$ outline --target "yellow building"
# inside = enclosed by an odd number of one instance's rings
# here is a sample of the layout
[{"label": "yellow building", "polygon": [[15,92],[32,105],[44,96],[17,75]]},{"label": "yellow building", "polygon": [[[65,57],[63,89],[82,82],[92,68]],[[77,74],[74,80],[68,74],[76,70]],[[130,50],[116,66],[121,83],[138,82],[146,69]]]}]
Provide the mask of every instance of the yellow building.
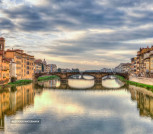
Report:
[{"label": "yellow building", "polygon": [[10,60],[4,57],[4,54],[5,50],[4,52],[5,44],[5,39],[4,38],[0,38],[0,85],[3,84],[7,84],[9,81],[9,64]]},{"label": "yellow building", "polygon": [[145,76],[149,75],[150,67],[150,58],[149,57],[145,59],[144,60],[144,70]]},{"label": "yellow building", "polygon": [[153,73],[153,55],[151,55],[150,58],[150,73]]},{"label": "yellow building", "polygon": [[0,40],[0,84],[7,84],[10,80],[11,82],[11,78],[15,77],[18,79],[16,80],[25,79],[33,79],[34,73],[34,56],[32,56],[26,53],[24,53],[24,51],[19,49],[11,50],[7,49],[9,50],[5,51],[5,39],[1,37]]},{"label": "yellow building", "polygon": [[34,71],[34,56],[29,55],[23,52],[25,51],[18,49],[13,50],[13,49],[11,50],[7,49],[9,50],[5,51],[5,57],[13,60],[15,63],[16,64],[14,70],[12,70],[16,73],[14,73],[16,78],[18,79],[16,80],[25,79],[33,79]]},{"label": "yellow building", "polygon": [[136,74],[139,76],[144,76],[153,77],[153,45],[151,48],[147,47],[148,48],[140,48],[140,49],[137,53],[136,68]]}]

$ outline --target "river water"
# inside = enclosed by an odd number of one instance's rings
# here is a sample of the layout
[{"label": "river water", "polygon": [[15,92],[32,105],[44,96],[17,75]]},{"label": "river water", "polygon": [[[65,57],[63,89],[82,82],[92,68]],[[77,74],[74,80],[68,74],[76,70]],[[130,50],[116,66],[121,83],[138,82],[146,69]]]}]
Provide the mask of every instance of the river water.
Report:
[{"label": "river water", "polygon": [[[108,84],[107,88],[101,89],[93,89],[94,84],[92,79],[86,80],[76,79],[69,79],[68,86],[64,89],[59,80],[54,80],[43,82],[41,82],[37,85],[32,84],[10,88],[4,90],[0,92],[0,133],[13,134],[153,134],[153,93],[146,93],[141,90],[139,92],[139,88],[133,86],[125,87],[121,83],[114,80],[107,80],[101,84],[105,85]],[[15,119],[40,119],[42,122],[37,124],[13,123],[10,121]],[[121,87],[115,86],[121,84]],[[86,91],[85,88],[91,89]]]}]

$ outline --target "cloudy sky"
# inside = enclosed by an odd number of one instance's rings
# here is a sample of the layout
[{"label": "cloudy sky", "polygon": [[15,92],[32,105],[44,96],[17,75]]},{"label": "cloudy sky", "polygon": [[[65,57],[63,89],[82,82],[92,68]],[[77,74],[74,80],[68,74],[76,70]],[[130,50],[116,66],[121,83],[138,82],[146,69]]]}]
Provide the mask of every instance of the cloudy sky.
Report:
[{"label": "cloudy sky", "polygon": [[100,69],[104,67],[114,67],[122,62],[130,62],[130,58],[136,55],[136,52],[139,48],[153,45],[153,0],[0,0],[0,36],[6,37],[6,48],[23,49],[37,58],[46,59],[50,63],[54,63],[63,68],[80,68],[81,70],[90,69]]}]

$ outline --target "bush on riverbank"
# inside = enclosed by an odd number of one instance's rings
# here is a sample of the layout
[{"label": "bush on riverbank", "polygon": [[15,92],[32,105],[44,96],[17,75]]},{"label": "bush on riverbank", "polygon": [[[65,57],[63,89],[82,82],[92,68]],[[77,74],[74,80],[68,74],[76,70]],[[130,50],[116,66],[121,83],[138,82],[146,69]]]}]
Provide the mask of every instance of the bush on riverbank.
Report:
[{"label": "bush on riverbank", "polygon": [[53,76],[46,76],[40,77],[39,76],[38,81],[43,81],[47,80],[58,79],[59,77],[55,75],[51,75]]},{"label": "bush on riverbank", "polygon": [[147,89],[153,91],[153,85],[149,85],[145,84],[132,81],[126,80],[124,77],[120,76],[115,76],[118,78],[122,81],[128,83],[126,84],[134,85],[138,87],[146,88]]},{"label": "bush on riverbank", "polygon": [[18,81],[8,83],[8,85],[24,85],[29,84],[33,81],[31,80],[16,80]]}]

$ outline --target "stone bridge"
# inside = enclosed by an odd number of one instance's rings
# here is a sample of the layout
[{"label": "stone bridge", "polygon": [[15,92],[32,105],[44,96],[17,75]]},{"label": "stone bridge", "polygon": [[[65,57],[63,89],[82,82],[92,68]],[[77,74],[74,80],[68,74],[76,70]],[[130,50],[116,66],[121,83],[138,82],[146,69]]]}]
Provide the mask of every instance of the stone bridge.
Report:
[{"label": "stone bridge", "polygon": [[123,77],[128,80],[129,78],[129,74],[127,73],[115,73],[109,72],[111,73],[105,72],[54,72],[52,73],[36,73],[35,76],[35,80],[39,79],[38,78],[38,77],[45,76],[55,75],[59,77],[60,77],[61,82],[63,83],[67,83],[69,77],[70,79],[70,76],[77,75],[86,75],[93,76],[95,80],[96,83],[101,83],[102,79],[104,76],[113,75],[118,75]]}]

